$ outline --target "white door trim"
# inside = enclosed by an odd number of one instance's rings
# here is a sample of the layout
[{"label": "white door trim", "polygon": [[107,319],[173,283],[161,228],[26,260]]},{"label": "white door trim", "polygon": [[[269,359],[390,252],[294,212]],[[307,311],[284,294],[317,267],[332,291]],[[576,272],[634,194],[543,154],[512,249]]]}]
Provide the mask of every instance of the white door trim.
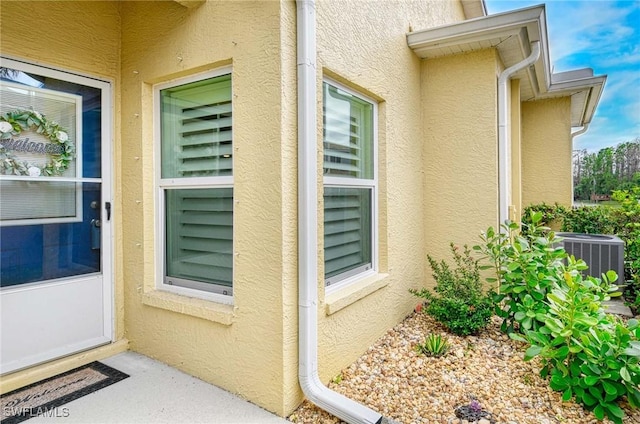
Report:
[{"label": "white door trim", "polygon": [[[102,336],[88,339],[80,343],[70,344],[42,355],[34,355],[4,364],[0,373],[4,374],[81,351],[112,342],[115,338],[114,260],[114,238],[113,165],[113,100],[114,96],[113,81],[59,69],[47,65],[37,64],[20,59],[0,56],[0,66],[36,74],[91,87],[101,90],[101,179],[101,202],[100,209],[101,223],[101,273],[89,274],[44,282],[47,287],[56,287],[71,286],[74,281],[93,281],[101,277],[103,281],[101,289],[102,293]],[[26,285],[5,287],[0,290],[0,296],[9,296],[42,287],[42,284],[24,284]],[[108,201],[111,206],[110,219],[107,219],[107,211],[105,207]]]}]

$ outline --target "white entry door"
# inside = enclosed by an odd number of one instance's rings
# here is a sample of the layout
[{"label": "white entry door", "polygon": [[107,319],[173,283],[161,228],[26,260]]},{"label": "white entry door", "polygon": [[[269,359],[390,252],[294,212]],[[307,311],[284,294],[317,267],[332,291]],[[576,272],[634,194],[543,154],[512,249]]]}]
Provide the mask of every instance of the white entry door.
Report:
[{"label": "white entry door", "polygon": [[111,342],[113,330],[113,296],[111,226],[111,86],[107,82],[0,57],[0,361],[0,374],[5,374]]}]

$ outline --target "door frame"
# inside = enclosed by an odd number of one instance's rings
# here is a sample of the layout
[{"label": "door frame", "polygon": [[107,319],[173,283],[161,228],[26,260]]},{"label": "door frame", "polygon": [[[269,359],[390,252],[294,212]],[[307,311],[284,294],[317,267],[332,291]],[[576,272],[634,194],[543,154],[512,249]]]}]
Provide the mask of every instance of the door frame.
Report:
[{"label": "door frame", "polygon": [[[115,218],[113,196],[114,176],[113,157],[114,141],[113,137],[114,95],[114,81],[89,75],[3,54],[0,58],[0,66],[6,67],[91,87],[101,90],[101,194],[100,217],[101,223],[101,260],[103,315],[103,331],[104,339],[91,346],[85,347],[75,351],[62,353],[55,357],[43,358],[28,364],[23,364],[2,374],[7,374],[81,352],[89,350],[99,346],[112,343],[115,339],[115,326],[116,318],[115,314],[114,241],[114,224]],[[6,287],[1,290],[3,294],[17,293],[21,291],[33,290],[35,286],[42,283],[28,283],[23,285]],[[54,280],[50,280],[45,284],[54,286],[70,279],[81,279],[87,277],[80,276],[70,277]],[[107,218],[106,202],[111,204],[110,219]]]}]

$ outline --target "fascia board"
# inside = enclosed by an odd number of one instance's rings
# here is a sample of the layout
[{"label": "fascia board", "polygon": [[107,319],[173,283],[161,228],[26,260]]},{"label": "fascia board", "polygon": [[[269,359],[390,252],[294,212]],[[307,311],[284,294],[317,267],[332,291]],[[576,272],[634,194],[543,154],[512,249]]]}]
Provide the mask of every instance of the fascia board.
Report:
[{"label": "fascia board", "polygon": [[[463,51],[472,50],[472,44],[489,41],[493,47],[500,49],[501,42],[507,37],[517,37],[521,48],[521,61],[530,55],[530,43],[534,41],[541,41],[541,59],[534,64],[535,72],[528,72],[536,94],[547,92],[551,79],[548,42],[546,23],[545,5],[541,5],[532,7],[474,19],[414,32],[407,34],[407,44],[421,58],[433,57],[430,53],[440,49],[456,46]],[[510,67],[513,63],[504,63],[505,67]]]},{"label": "fascia board", "polygon": [[[508,12],[464,21],[406,34],[409,47],[415,50],[420,50],[447,45],[462,44],[475,41],[488,40],[499,37],[517,35],[522,27],[529,23],[538,21],[544,10],[544,6],[538,6],[533,8],[523,9],[513,12]],[[537,41],[539,37],[534,34],[530,34],[531,41]]]},{"label": "fascia board", "polygon": [[596,109],[601,97],[607,77],[605,75],[596,77],[567,80],[557,83],[552,84],[549,90],[549,95],[560,95],[564,94],[569,95],[582,91],[588,90],[589,94],[585,97],[584,102],[581,108],[582,112],[581,116],[574,118],[572,116],[572,122],[576,122],[576,126],[582,126],[585,124],[590,123],[593,118]]}]

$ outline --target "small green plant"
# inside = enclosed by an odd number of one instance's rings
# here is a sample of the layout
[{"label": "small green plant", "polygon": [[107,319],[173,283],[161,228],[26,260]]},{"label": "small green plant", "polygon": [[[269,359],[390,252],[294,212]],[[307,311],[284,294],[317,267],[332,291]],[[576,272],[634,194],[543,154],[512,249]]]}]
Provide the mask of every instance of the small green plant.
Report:
[{"label": "small green plant", "polygon": [[439,334],[434,334],[432,333],[425,337],[425,342],[416,344],[416,351],[422,354],[429,356],[438,357],[443,355],[447,353],[450,347],[447,339],[443,337]]},{"label": "small green plant", "polygon": [[343,377],[342,373],[337,374],[332,380],[333,383],[336,384],[340,384],[342,382],[343,378]]},{"label": "small green plant", "polygon": [[450,247],[455,264],[453,268],[443,260],[439,262],[429,255],[427,256],[436,284],[434,292],[424,288],[420,290],[410,290],[411,293],[426,300],[426,306],[423,310],[447,327],[453,333],[459,335],[466,335],[475,334],[486,327],[489,319],[493,313],[494,305],[492,300],[493,292],[485,293],[480,277],[479,268],[477,260],[471,256],[471,250],[465,245],[463,250],[451,243]]}]

